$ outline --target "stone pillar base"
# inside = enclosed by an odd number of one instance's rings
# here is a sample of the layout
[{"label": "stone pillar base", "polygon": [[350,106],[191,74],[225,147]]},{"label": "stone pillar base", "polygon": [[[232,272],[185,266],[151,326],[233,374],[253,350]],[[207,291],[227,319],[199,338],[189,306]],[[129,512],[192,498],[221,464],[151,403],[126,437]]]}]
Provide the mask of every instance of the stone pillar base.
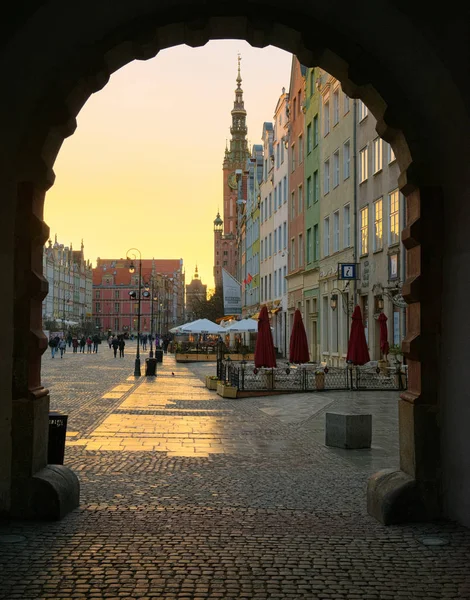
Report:
[{"label": "stone pillar base", "polygon": [[17,519],[52,520],[59,520],[79,505],[79,496],[80,488],[78,478],[72,470],[62,465],[48,465],[32,476],[14,479],[12,483],[11,499],[11,508],[8,516]]},{"label": "stone pillar base", "polygon": [[408,522],[431,521],[441,516],[436,486],[431,483],[426,486],[420,485],[411,476],[400,470],[386,469],[375,474],[368,480],[367,495],[367,505],[368,513],[384,525],[390,525]]}]

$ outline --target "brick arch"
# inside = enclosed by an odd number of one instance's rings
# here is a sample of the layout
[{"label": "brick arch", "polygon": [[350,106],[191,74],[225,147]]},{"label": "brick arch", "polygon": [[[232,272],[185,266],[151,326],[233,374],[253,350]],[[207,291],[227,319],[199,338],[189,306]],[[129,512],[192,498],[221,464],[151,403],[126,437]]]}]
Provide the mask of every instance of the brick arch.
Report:
[{"label": "brick arch", "polygon": [[[369,7],[354,7],[356,19],[352,20],[346,4],[343,15],[337,5],[324,8],[293,0],[286,12],[284,2],[273,2],[268,16],[263,1],[240,0],[235,7],[222,1],[169,0],[163,8],[144,0],[136,0],[132,3],[115,2],[112,11],[103,3],[83,3],[82,11],[76,16],[70,7],[47,3],[16,31],[3,58],[24,69],[22,81],[13,83],[0,107],[0,125],[11,118],[6,137],[9,151],[6,162],[14,176],[7,190],[10,223],[15,223],[10,255],[16,275],[11,274],[16,300],[10,299],[10,308],[15,314],[12,334],[13,360],[9,366],[13,379],[11,496],[3,502],[2,510],[24,510],[23,498],[34,498],[36,516],[46,516],[47,510],[35,488],[49,477],[49,493],[59,498],[55,517],[65,513],[77,500],[77,489],[66,499],[61,498],[52,473],[44,473],[48,394],[40,382],[40,357],[46,345],[41,330],[41,302],[47,290],[42,274],[42,246],[49,234],[43,220],[43,207],[46,191],[54,182],[53,165],[64,139],[75,131],[77,115],[91,94],[103,88],[112,73],[130,61],[151,59],[161,49],[184,43],[198,47],[211,39],[240,38],[260,47],[272,44],[296,54],[306,66],[321,66],[337,78],[349,96],[363,99],[377,119],[377,132],[392,144],[401,169],[400,187],[408,199],[408,225],[403,238],[408,251],[405,296],[409,302],[409,335],[404,345],[410,360],[410,389],[400,402],[401,428],[401,470],[379,475],[370,482],[369,511],[385,522],[439,514],[438,473],[440,466],[437,420],[437,391],[435,370],[439,361],[437,317],[441,312],[440,293],[423,304],[423,294],[441,287],[441,256],[436,249],[431,260],[423,260],[424,246],[429,253],[431,234],[429,215],[442,205],[444,178],[436,180],[436,165],[445,158],[437,142],[426,135],[432,125],[439,94],[432,101],[425,95],[430,85],[417,74],[415,66],[428,51],[428,70],[447,84],[447,97],[462,102],[449,73],[433,53],[420,31],[390,3],[377,14]],[[388,50],[372,32],[386,24],[396,25],[412,44],[398,57],[392,46]],[[51,46],[40,52],[42,63],[34,65],[20,59],[27,50],[33,54],[37,40],[46,37]],[[73,475],[62,469],[60,474],[74,489]],[[20,101],[13,111],[6,111],[15,98]],[[423,223],[421,217],[423,206],[428,219]],[[272,15],[276,4],[280,10],[275,19]],[[366,20],[357,13],[367,8]],[[75,28],[67,28],[73,19]]]}]

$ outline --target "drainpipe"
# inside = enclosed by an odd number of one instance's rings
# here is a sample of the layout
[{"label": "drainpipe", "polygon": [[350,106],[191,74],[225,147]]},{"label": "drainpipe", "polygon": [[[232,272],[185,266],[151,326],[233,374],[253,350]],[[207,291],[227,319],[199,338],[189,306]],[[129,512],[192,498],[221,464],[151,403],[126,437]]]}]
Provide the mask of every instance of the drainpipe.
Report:
[{"label": "drainpipe", "polygon": [[[353,239],[353,258],[355,263],[357,263],[358,230],[357,226],[358,222],[357,217],[357,101],[355,98],[353,101],[353,188],[354,186],[353,195],[353,214],[354,218]],[[353,286],[353,295],[354,307],[357,303],[357,279],[354,279]],[[349,326],[349,319],[348,321],[348,328]]]}]

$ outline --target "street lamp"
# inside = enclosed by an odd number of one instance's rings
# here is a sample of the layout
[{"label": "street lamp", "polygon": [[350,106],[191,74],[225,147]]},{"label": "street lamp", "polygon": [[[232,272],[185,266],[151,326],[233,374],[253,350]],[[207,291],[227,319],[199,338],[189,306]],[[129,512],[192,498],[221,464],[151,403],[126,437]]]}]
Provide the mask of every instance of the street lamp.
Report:
[{"label": "street lamp", "polygon": [[[151,280],[151,285],[145,282],[145,291],[143,292],[143,296],[148,299],[150,299],[151,305],[151,317],[150,322],[151,326],[150,337],[150,345],[149,358],[154,358],[153,345],[154,323],[154,302],[158,300],[156,294],[154,277],[152,275]],[[156,344],[155,349],[156,351]]]},{"label": "street lamp", "polygon": [[66,298],[64,293],[63,304],[63,336],[65,339],[65,331],[66,311],[66,304],[69,305],[72,303],[70,297],[70,296]]},{"label": "street lamp", "polygon": [[134,291],[129,292],[129,296],[134,299],[135,299],[137,295],[138,304],[137,327],[137,349],[135,363],[134,376],[141,376],[140,355],[140,329],[141,307],[141,294],[142,272],[142,263],[141,252],[135,248],[131,248],[126,253],[127,260],[131,260],[129,267],[129,273],[135,273],[135,268],[134,261],[137,257],[135,253],[131,254],[132,258],[128,258],[131,252],[138,252],[139,256],[139,266],[138,289],[138,294]]}]

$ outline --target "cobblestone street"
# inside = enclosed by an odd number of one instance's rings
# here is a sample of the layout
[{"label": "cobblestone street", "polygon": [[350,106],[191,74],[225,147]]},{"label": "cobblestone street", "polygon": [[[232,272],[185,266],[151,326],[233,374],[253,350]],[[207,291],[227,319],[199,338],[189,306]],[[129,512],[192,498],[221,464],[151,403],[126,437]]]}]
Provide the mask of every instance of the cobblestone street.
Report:
[{"label": "cobblestone street", "polygon": [[[115,359],[105,343],[96,355],[75,355],[68,349],[63,359],[43,356],[43,383],[51,391],[51,408],[69,414],[65,464],[78,474],[81,486],[81,506],[58,523],[0,522],[0,600],[63,600],[72,598],[107,599],[307,598],[331,600],[460,599],[470,598],[470,531],[448,522],[384,527],[366,514],[365,490],[368,477],[381,468],[398,467],[397,397],[395,392],[293,394],[236,400],[223,399],[204,387],[204,375],[215,373],[215,365],[177,365],[171,355],[165,356],[156,378],[133,378],[135,344],[128,343],[124,359]],[[324,446],[324,412],[345,409],[373,414],[373,437],[371,450],[341,450]],[[423,538],[436,538],[445,545],[424,545]],[[17,542],[8,543],[1,535],[19,535]]]}]

